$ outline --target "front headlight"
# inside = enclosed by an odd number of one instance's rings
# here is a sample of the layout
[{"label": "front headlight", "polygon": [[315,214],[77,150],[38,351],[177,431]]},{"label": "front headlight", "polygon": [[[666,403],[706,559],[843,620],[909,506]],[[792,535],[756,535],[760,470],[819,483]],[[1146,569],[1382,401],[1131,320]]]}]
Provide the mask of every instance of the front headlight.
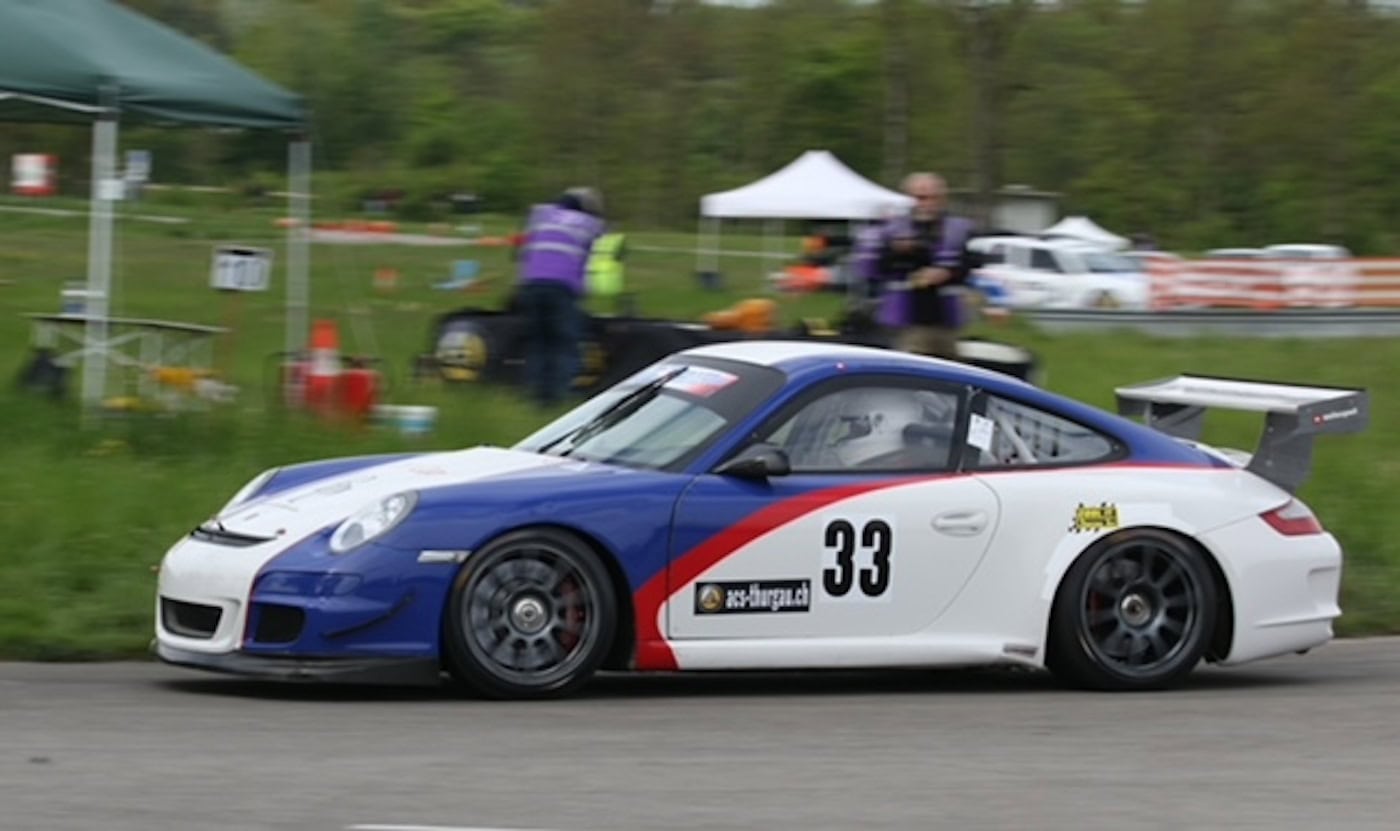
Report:
[{"label": "front headlight", "polygon": [[345,553],[378,537],[390,530],[410,513],[417,501],[417,493],[410,491],[389,496],[360,510],[343,521],[332,534],[329,545],[334,554]]},{"label": "front headlight", "polygon": [[242,487],[214,516],[218,516],[245,501],[264,487],[272,477],[279,473],[280,469],[275,467],[266,470],[259,474]]}]

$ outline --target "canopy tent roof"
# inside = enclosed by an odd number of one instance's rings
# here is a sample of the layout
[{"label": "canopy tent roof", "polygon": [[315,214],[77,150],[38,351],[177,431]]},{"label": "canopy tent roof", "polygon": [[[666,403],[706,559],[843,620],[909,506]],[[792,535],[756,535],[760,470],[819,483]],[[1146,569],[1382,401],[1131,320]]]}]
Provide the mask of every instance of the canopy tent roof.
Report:
[{"label": "canopy tent roof", "polygon": [[267,81],[214,50],[170,28],[108,0],[6,0],[0,4],[0,120],[88,122],[108,106],[117,108],[123,121],[169,122],[233,127],[299,129],[306,124],[306,111],[302,98]]},{"label": "canopy tent roof", "polygon": [[1082,240],[1114,249],[1122,249],[1129,246],[1130,240],[1108,231],[1084,216],[1069,216],[1040,232],[1038,236],[1065,238]]},{"label": "canopy tent roof", "polygon": [[706,195],[701,198],[700,208],[702,217],[729,218],[804,219],[877,219],[893,211],[906,209],[913,203],[910,197],[871,182],[853,171],[827,150],[809,150],[783,168],[761,179],[736,189]]}]

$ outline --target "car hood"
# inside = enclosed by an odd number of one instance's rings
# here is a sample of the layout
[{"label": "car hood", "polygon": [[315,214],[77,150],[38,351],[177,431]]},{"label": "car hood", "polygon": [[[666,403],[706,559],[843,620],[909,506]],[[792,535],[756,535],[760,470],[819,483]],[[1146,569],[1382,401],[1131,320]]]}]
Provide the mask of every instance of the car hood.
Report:
[{"label": "car hood", "polygon": [[564,458],[496,447],[479,447],[466,450],[418,455],[331,476],[235,505],[218,516],[219,531],[249,537],[298,540],[344,518],[379,499],[401,492],[521,476],[563,467],[578,471],[601,466]]}]

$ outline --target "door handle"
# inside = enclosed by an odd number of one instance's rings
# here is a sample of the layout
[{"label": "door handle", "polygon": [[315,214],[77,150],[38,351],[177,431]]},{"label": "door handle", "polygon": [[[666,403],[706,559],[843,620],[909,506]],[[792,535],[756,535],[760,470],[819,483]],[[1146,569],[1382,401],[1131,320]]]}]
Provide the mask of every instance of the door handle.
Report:
[{"label": "door handle", "polygon": [[986,511],[976,510],[964,510],[941,514],[932,520],[932,525],[935,530],[953,536],[975,536],[986,529],[989,519]]}]

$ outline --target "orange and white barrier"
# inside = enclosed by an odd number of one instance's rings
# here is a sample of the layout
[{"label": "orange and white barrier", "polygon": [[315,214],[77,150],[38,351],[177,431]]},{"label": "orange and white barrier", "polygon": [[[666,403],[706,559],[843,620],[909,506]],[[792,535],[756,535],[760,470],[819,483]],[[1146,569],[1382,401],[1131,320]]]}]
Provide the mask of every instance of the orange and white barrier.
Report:
[{"label": "orange and white barrier", "polygon": [[35,154],[23,153],[12,156],[12,178],[11,189],[14,194],[26,196],[50,196],[57,192],[57,157],[49,154]]},{"label": "orange and white barrier", "polygon": [[1230,308],[1266,311],[1290,308],[1341,308],[1400,307],[1400,259],[1357,258],[1340,260],[1212,259],[1150,262],[1147,267],[1151,282],[1151,306],[1155,309],[1192,308]]}]

